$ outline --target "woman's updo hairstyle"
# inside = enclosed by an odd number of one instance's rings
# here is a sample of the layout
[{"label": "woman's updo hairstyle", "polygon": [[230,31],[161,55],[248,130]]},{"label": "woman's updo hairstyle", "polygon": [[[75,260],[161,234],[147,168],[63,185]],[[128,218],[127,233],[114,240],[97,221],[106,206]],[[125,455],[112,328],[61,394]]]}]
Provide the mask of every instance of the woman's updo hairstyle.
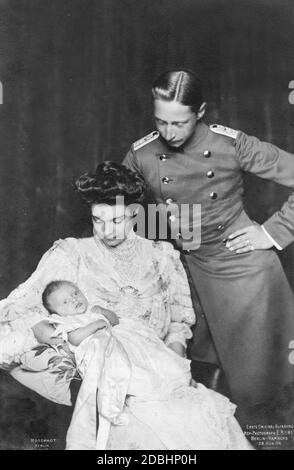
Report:
[{"label": "woman's updo hairstyle", "polygon": [[200,80],[192,72],[184,70],[175,70],[162,73],[155,81],[152,88],[153,100],[157,99],[167,101],[176,101],[186,106],[189,106],[193,112],[197,113],[203,102],[202,85]]},{"label": "woman's updo hairstyle", "polygon": [[146,194],[146,186],[142,177],[123,165],[111,161],[107,161],[98,165],[94,173],[88,173],[84,174],[77,179],[75,183],[76,189],[83,200],[89,205],[96,204],[103,204],[116,205],[116,197],[124,196],[124,204],[127,205],[144,202]]}]

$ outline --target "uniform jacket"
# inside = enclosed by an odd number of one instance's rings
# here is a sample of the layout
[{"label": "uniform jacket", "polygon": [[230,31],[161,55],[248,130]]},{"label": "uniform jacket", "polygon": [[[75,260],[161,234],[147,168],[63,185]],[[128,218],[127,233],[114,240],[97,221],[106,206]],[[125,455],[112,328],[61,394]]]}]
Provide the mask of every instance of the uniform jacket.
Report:
[{"label": "uniform jacket", "polygon": [[[203,122],[198,122],[194,133],[181,149],[170,148],[157,132],[153,132],[144,138],[134,143],[125,158],[123,163],[131,169],[140,173],[149,185],[157,204],[161,203],[167,207],[175,207],[181,204],[201,204],[201,243],[210,243],[221,236],[224,232],[238,217],[243,210],[243,171],[251,172],[261,177],[294,189],[294,155],[280,149],[272,144],[261,141],[240,131],[236,131],[217,125],[208,126]],[[281,209],[264,222],[263,226],[276,243],[283,248],[294,240],[294,193],[292,193]],[[175,238],[182,238],[181,228],[188,225],[191,230],[191,224],[200,224],[197,218],[191,222],[191,208],[190,217],[185,213],[175,211],[176,215],[170,218],[170,224],[179,223],[177,219],[181,219],[180,231]]]}]

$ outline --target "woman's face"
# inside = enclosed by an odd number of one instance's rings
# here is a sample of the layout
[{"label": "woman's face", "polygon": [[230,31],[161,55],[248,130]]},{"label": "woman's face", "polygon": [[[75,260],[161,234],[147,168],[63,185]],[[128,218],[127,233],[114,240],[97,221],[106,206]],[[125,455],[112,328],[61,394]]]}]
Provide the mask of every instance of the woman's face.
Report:
[{"label": "woman's face", "polygon": [[191,108],[176,101],[166,101],[158,99],[154,99],[154,111],[155,121],[157,129],[165,141],[171,146],[176,148],[181,146],[191,137],[195,130],[199,118],[197,114],[191,110]]},{"label": "woman's face", "polygon": [[107,245],[111,247],[116,247],[124,241],[133,227],[133,223],[134,211],[130,209],[123,204],[110,205],[106,204],[93,204],[91,207],[93,227],[94,235],[103,241]]}]

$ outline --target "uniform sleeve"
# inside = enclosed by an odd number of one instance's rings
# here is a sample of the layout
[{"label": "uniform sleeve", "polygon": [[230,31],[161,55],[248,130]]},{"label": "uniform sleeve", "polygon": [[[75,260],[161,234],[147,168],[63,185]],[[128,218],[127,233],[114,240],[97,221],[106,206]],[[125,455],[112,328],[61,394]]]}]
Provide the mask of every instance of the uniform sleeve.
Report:
[{"label": "uniform sleeve", "polygon": [[32,327],[34,324],[43,319],[47,312],[42,304],[42,293],[47,284],[54,280],[67,280],[72,282],[76,282],[79,263],[77,250],[75,248],[74,239],[58,240],[42,257],[34,273],[30,276],[28,280],[18,286],[7,298],[0,301],[0,326],[4,326],[6,322],[10,322],[15,328],[21,330]]},{"label": "uniform sleeve", "polygon": [[167,284],[167,288],[169,307],[171,319],[164,342],[168,345],[174,342],[180,342],[185,348],[187,345],[187,340],[192,337],[191,327],[195,322],[195,314],[192,303],[189,285],[186,273],[179,257],[179,252],[174,249],[171,244],[162,242],[166,258],[167,256],[164,279]]},{"label": "uniform sleeve", "polygon": [[[253,173],[262,178],[273,181],[290,188],[294,189],[294,155],[283,150],[270,143],[263,142],[254,137],[245,134],[240,131],[235,142],[236,152],[242,169],[249,172]],[[280,210],[274,213],[263,225],[267,232],[282,249],[294,240],[294,192],[292,192],[289,198],[283,205]]]},{"label": "uniform sleeve", "polygon": [[142,174],[142,173],[135,151],[131,148],[126,155],[122,163],[125,166],[131,170],[140,174]]}]

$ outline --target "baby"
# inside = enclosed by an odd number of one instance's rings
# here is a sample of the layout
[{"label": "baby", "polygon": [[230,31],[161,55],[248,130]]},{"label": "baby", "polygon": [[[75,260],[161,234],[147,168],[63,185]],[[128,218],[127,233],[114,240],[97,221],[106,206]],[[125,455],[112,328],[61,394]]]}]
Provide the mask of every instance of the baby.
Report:
[{"label": "baby", "polygon": [[43,316],[33,311],[26,315],[26,323],[22,318],[14,320],[8,324],[0,324],[0,362],[18,364],[21,360],[21,355],[42,343],[59,344],[63,341],[67,341],[72,346],[78,346],[85,339],[93,334],[97,331],[110,325],[113,326],[119,323],[118,317],[114,312],[105,309],[97,305],[89,306],[86,298],[80,290],[74,283],[65,280],[51,281],[46,287],[42,295],[43,305],[51,315],[45,321]]},{"label": "baby", "polygon": [[73,346],[77,346],[85,339],[93,334],[98,330],[110,326],[116,326],[119,322],[117,315],[113,312],[96,305],[90,307],[88,301],[82,292],[74,283],[63,280],[57,280],[49,283],[44,290],[42,297],[42,301],[44,306],[50,314],[48,321],[54,328],[51,338],[56,338],[57,342],[61,339],[67,341]]}]

